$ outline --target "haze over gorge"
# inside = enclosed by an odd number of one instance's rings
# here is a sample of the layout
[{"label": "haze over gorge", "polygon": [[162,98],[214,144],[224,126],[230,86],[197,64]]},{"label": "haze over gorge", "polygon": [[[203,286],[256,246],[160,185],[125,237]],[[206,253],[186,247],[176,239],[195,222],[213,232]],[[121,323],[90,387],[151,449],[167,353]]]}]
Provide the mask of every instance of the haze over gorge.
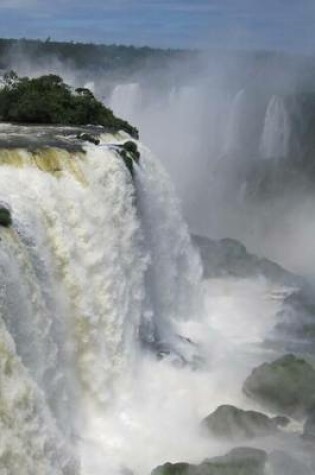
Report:
[{"label": "haze over gorge", "polygon": [[315,351],[314,242],[315,220],[315,58],[280,52],[171,50],[57,42],[50,41],[0,40],[0,475],[313,475],[315,471]]}]

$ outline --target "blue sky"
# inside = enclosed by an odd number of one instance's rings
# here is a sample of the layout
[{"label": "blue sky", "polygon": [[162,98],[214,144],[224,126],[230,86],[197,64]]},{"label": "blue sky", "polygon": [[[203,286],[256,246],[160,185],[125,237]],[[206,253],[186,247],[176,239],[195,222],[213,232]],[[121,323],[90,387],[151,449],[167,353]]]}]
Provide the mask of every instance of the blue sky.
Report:
[{"label": "blue sky", "polygon": [[221,47],[235,48],[276,49],[309,53],[315,52],[315,0],[92,0],[0,0],[0,36],[9,37],[44,38],[50,37],[56,40],[67,40],[104,43],[117,43],[166,47],[216,48]]}]

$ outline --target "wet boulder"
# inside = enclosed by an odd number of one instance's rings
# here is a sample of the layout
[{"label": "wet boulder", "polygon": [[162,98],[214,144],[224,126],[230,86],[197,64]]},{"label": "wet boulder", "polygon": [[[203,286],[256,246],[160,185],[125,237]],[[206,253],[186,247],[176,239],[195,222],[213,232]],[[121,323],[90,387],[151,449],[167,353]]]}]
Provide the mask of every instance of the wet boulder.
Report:
[{"label": "wet boulder", "polygon": [[286,415],[301,416],[314,406],[315,400],[315,370],[308,362],[291,354],[288,354],[270,363],[265,363],[254,369],[243,385],[243,390],[246,395],[254,399],[272,410],[276,410]]},{"label": "wet boulder", "polygon": [[246,411],[230,405],[221,405],[214,412],[204,419],[202,425],[212,436],[222,438],[235,440],[246,439],[251,439],[256,437],[267,436],[275,433],[278,431],[278,427],[289,423],[289,419],[279,417],[271,418],[266,415],[256,411]]},{"label": "wet boulder", "polygon": [[299,276],[295,276],[274,262],[257,256],[248,252],[245,246],[240,242],[236,240],[228,238],[219,240],[214,240],[204,236],[192,235],[192,241],[199,251],[203,266],[204,278],[214,278],[230,276],[241,278],[248,278],[262,276],[271,281],[283,285],[294,286],[298,288],[302,285],[302,280]]},{"label": "wet boulder", "polygon": [[95,145],[99,145],[100,143],[100,139],[97,137],[89,133],[83,132],[84,133],[79,133],[77,136],[78,139],[80,140],[89,142]]},{"label": "wet boulder", "polygon": [[6,207],[2,205],[0,205],[0,225],[4,227],[10,227],[12,224],[12,219],[10,210]]},{"label": "wet boulder", "polygon": [[207,459],[199,465],[195,465],[186,463],[167,463],[158,467],[152,471],[151,475],[264,475],[264,469],[267,458],[267,454],[262,450],[255,449],[251,448],[241,447],[235,449],[223,456]]}]

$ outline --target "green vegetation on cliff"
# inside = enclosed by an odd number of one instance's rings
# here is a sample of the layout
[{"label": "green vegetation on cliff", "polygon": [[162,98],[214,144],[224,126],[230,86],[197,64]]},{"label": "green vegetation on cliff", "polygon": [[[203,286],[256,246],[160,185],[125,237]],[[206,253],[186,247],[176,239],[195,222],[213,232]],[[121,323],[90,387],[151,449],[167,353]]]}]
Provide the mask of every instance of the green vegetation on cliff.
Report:
[{"label": "green vegetation on cliff", "polygon": [[132,136],[138,138],[138,130],[125,121],[116,117],[110,109],[104,106],[101,102],[96,99],[90,90],[84,88],[80,88],[73,91],[59,76],[51,74],[42,76],[37,78],[18,77],[13,71],[5,75],[4,87],[0,91],[0,120],[15,123],[50,124],[73,125],[101,125],[109,129],[118,130],[124,130]]}]

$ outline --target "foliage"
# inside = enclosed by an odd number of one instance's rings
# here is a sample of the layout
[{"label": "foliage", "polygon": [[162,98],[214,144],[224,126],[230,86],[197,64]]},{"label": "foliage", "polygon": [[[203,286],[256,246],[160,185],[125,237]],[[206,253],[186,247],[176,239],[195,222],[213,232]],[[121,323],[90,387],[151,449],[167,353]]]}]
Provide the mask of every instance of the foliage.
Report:
[{"label": "foliage", "polygon": [[90,90],[84,88],[80,88],[73,92],[68,85],[67,86],[59,76],[52,74],[34,78],[23,77],[19,78],[13,71],[4,75],[4,86],[0,91],[0,117],[2,121],[22,123],[52,124],[73,125],[101,125],[107,128],[117,130],[124,130],[132,136],[138,138],[138,131],[127,122],[114,116],[113,112],[96,99]]}]

